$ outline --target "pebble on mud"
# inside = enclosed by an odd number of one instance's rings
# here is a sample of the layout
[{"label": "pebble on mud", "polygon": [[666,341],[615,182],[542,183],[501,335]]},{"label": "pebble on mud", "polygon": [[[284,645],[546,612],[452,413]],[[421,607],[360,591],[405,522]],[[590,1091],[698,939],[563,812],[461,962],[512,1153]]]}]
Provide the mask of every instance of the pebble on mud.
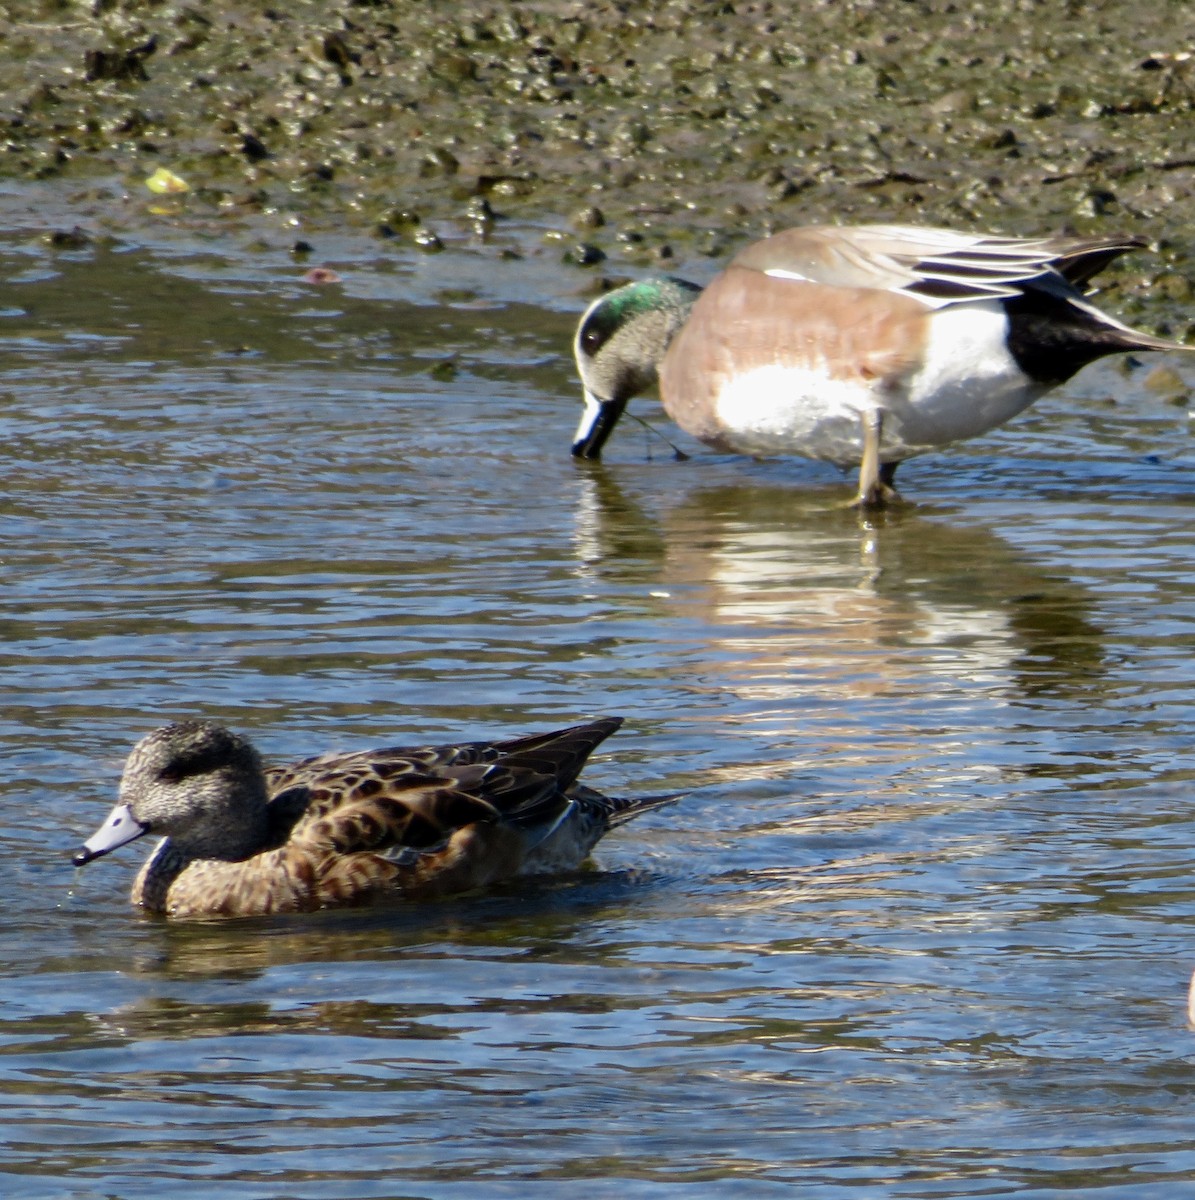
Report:
[{"label": "pebble on mud", "polygon": [[568,247],[562,256],[562,261],[569,264],[585,267],[595,265],[604,261],[608,255],[598,247],[591,244],[583,243]]},{"label": "pebble on mud", "polygon": [[1193,391],[1176,369],[1166,365],[1153,368],[1143,380],[1143,386],[1173,403],[1190,403]]}]

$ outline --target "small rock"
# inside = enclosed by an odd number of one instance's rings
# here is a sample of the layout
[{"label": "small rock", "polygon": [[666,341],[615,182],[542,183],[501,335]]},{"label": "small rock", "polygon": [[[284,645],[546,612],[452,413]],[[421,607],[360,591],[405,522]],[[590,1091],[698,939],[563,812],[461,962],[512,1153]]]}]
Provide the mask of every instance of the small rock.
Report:
[{"label": "small rock", "polygon": [[56,249],[75,250],[84,248],[91,244],[92,238],[78,225],[69,230],[60,230],[49,233],[45,239],[48,245]]},{"label": "small rock", "polygon": [[247,133],[242,136],[241,151],[250,161],[255,162],[263,160],[269,157],[269,151],[263,142],[254,134]]},{"label": "small rock", "polygon": [[466,207],[466,216],[475,221],[483,220],[492,222],[498,217],[487,199],[483,196],[473,196],[469,201]]},{"label": "small rock", "polygon": [[322,41],[322,51],[325,59],[343,70],[350,66],[354,62],[359,61],[359,57],[351,52],[343,36],[336,31],[325,35]]},{"label": "small rock", "polygon": [[1104,216],[1114,212],[1118,207],[1118,199],[1115,194],[1107,190],[1094,188],[1088,190],[1080,196],[1074,210],[1077,214],[1087,216]]},{"label": "small rock", "polygon": [[606,260],[607,255],[600,248],[591,244],[579,243],[567,249],[562,257],[563,262],[581,266],[591,266]]},{"label": "small rock", "polygon": [[1143,385],[1151,391],[1167,398],[1187,400],[1191,399],[1191,390],[1181,375],[1174,369],[1168,366],[1157,366],[1143,379]]},{"label": "small rock", "polygon": [[576,227],[586,229],[594,229],[602,227],[606,224],[606,219],[600,208],[590,205],[578,211],[572,218],[572,222]]},{"label": "small rock", "polygon": [[88,83],[104,80],[146,81],[148,77],[144,67],[144,60],[155,52],[157,45],[157,37],[152,37],[145,43],[127,50],[115,50],[93,49],[85,52],[85,78]]},{"label": "small rock", "polygon": [[437,147],[430,151],[424,158],[420,166],[419,172],[420,176],[425,178],[437,175],[455,175],[459,169],[459,160],[448,150],[442,147]]}]

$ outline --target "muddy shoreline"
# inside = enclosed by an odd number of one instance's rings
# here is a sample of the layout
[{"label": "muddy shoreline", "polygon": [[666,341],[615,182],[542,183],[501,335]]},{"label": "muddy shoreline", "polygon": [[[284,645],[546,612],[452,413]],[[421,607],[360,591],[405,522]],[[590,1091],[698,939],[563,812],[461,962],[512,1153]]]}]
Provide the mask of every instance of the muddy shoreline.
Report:
[{"label": "muddy shoreline", "polygon": [[[442,223],[486,231],[505,216],[556,228],[564,261],[576,267],[664,265],[722,255],[770,228],[816,221],[909,220],[1009,232],[1131,230],[1155,237],[1161,257],[1135,256],[1117,274],[1124,316],[1140,320],[1147,293],[1156,328],[1159,297],[1178,335],[1195,288],[1195,62],[1181,38],[1190,24],[1187,4],[1020,2],[1011,16],[996,17],[984,2],[609,4],[550,0],[522,5],[300,0],[274,8],[241,0],[204,4],[98,0],[88,10],[57,0],[21,0],[0,23],[0,116],[6,136],[0,178],[65,188],[110,228],[135,228],[139,221],[213,222],[229,215],[300,213],[305,230],[346,229],[433,251]],[[144,184],[161,167],[185,182],[186,191],[153,193]]]}]

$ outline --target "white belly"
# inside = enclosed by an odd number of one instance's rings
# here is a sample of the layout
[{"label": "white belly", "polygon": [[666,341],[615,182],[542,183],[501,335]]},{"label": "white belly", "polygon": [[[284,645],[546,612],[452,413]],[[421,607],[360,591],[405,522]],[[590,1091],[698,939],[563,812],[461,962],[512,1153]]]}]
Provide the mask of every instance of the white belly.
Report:
[{"label": "white belly", "polygon": [[735,451],[756,455],[795,454],[845,465],[858,464],[862,453],[864,420],[880,409],[883,413],[880,461],[896,461],[987,432],[1022,411],[1047,389],[1024,376],[1006,347],[1007,321],[999,301],[950,306],[933,315],[922,367],[900,380],[833,379],[830,370],[776,363],[737,374],[723,385],[714,402],[722,431],[719,442]]}]

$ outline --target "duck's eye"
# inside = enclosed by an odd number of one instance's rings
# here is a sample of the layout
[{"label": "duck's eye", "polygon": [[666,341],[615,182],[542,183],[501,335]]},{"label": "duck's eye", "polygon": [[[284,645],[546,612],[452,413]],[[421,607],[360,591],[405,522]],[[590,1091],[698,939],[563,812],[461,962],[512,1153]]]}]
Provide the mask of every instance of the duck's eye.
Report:
[{"label": "duck's eye", "polygon": [[582,352],[587,354],[592,358],[597,353],[603,339],[599,330],[594,329],[594,325],[588,325],[581,332],[581,346]]},{"label": "duck's eye", "polygon": [[580,334],[579,345],[583,353],[592,358],[608,339],[610,334],[610,329],[591,321]]},{"label": "duck's eye", "polygon": [[228,747],[220,744],[202,743],[172,756],[169,762],[158,770],[158,779],[165,783],[178,783],[185,779],[206,774],[228,766],[231,760]]}]

